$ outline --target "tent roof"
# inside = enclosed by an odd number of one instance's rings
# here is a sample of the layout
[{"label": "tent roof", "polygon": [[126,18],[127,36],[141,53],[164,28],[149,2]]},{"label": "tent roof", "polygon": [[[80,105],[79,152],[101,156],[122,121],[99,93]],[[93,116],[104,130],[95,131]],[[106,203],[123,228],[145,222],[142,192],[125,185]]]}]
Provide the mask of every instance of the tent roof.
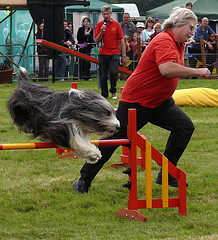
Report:
[{"label": "tent roof", "polygon": [[136,4],[132,3],[126,3],[122,4],[112,4],[113,6],[117,6],[123,8],[124,10],[124,12],[126,12],[130,14],[130,17],[140,17],[140,15]]},{"label": "tent roof", "polygon": [[124,9],[120,7],[114,6],[108,3],[102,1],[96,0],[90,0],[90,6],[88,6],[86,7],[77,5],[71,6],[66,7],[65,10],[69,12],[99,12],[101,11],[101,7],[106,6],[104,5],[108,5],[112,7],[112,11],[114,12],[118,12],[123,13],[124,11]]},{"label": "tent roof", "polygon": [[[218,20],[218,10],[217,12],[218,6],[218,0],[209,0],[211,1],[205,0],[192,0],[193,7],[192,9],[196,16],[200,18],[206,17],[210,20]],[[151,17],[159,16],[160,19],[164,19],[168,18],[169,15],[173,8],[177,6],[183,5],[185,6],[187,2],[187,0],[175,0],[171,2],[158,7],[153,9],[146,12],[146,16],[153,16]]]}]

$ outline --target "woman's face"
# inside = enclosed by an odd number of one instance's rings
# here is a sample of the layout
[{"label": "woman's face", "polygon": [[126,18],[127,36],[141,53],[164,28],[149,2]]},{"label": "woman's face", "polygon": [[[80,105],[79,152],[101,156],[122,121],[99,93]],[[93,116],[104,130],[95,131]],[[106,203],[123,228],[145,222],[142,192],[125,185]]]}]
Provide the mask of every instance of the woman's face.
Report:
[{"label": "woman's face", "polygon": [[140,33],[145,29],[143,27],[138,27],[138,32]]},{"label": "woman's face", "polygon": [[44,23],[43,23],[41,24],[40,24],[39,28],[42,32],[44,29]]},{"label": "woman's face", "polygon": [[88,19],[86,19],[83,21],[83,25],[86,27],[88,27],[90,25],[90,21],[89,23]]},{"label": "woman's face", "polygon": [[148,24],[148,26],[152,27],[154,23],[151,21],[149,21]]},{"label": "woman's face", "polygon": [[161,27],[156,27],[155,30],[156,33],[160,33],[161,29]]}]

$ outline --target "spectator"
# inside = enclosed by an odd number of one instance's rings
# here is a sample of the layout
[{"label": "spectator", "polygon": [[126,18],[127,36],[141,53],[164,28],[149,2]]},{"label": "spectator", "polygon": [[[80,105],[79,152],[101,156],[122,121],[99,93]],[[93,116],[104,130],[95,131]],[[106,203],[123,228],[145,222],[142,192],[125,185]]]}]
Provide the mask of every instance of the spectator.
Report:
[{"label": "spectator", "polygon": [[70,29],[73,34],[73,26],[71,22],[68,22],[67,25],[68,29]]},{"label": "spectator", "polygon": [[116,86],[117,86],[118,75],[119,57],[119,44],[120,44],[122,55],[122,61],[125,65],[126,61],[126,56],[125,45],[123,37],[122,29],[120,24],[111,18],[112,14],[112,8],[109,6],[102,6],[101,10],[104,20],[97,23],[94,33],[95,40],[97,44],[101,42],[103,43],[99,50],[99,56],[98,54],[99,62],[99,73],[100,77],[101,95],[106,98],[108,97],[108,86],[107,82],[108,78],[108,72],[110,76],[110,84],[111,86],[110,91],[112,94],[112,98],[114,99],[118,98],[116,94],[117,90]]},{"label": "spectator", "polygon": [[[73,47],[71,46],[75,43],[72,30],[73,28],[73,26],[71,22],[67,22],[67,27],[65,31],[66,33],[67,31],[68,36],[68,40],[69,38],[72,43],[72,45],[68,47],[71,48]],[[69,67],[71,63],[71,59],[72,59],[70,55],[67,54],[66,57],[66,62],[65,73],[65,77],[68,78],[69,76]],[[71,38],[70,36],[71,34]]]},{"label": "spectator", "polygon": [[[138,62],[137,59],[138,61],[138,45],[137,47],[138,41],[138,35],[137,33],[133,33],[133,40],[130,44],[132,51],[132,57],[133,63],[131,67],[131,70],[137,66]],[[142,48],[139,50],[142,51]]]},{"label": "spectator", "polygon": [[[172,164],[176,165],[183,152],[188,144],[194,130],[194,125],[190,119],[174,102],[172,96],[179,82],[180,78],[197,75],[204,77],[208,77],[210,72],[207,68],[199,69],[188,68],[183,66],[183,61],[184,43],[190,35],[194,35],[195,24],[197,23],[197,19],[193,12],[185,8],[174,8],[170,16],[163,24],[163,30],[148,46],[143,54],[137,67],[133,74],[129,77],[121,94],[121,98],[119,104],[116,114],[121,126],[120,131],[108,139],[127,139],[128,109],[135,108],[137,111],[137,131],[139,130],[149,122],[157,126],[170,131],[170,135],[165,149],[164,154]],[[88,192],[90,186],[92,181],[98,172],[109,159],[118,146],[99,147],[102,157],[96,164],[91,164],[85,163],[80,172],[81,176],[73,185],[74,190],[78,193]],[[173,187],[178,187],[178,182],[173,176],[169,175],[168,184]],[[161,169],[155,182],[162,185],[162,172]]]},{"label": "spectator", "polygon": [[150,37],[154,32],[154,31],[153,27],[155,22],[153,18],[152,17],[148,17],[148,18],[145,25],[145,29],[143,31]]},{"label": "spectator", "polygon": [[192,2],[187,2],[185,6],[185,8],[192,10],[193,7]]},{"label": "spectator", "polygon": [[131,59],[132,55],[131,57],[132,50],[129,40],[130,38],[127,34],[125,37],[124,35],[124,40],[126,48],[126,53],[127,59]]},{"label": "spectator", "polygon": [[154,24],[159,23],[160,23],[160,19],[157,15],[155,18],[154,16]]},{"label": "spectator", "polygon": [[[210,43],[208,42],[209,36],[211,33],[215,34],[215,33],[212,29],[208,24],[209,24],[208,18],[204,17],[202,20],[202,24],[196,29],[195,37],[194,38],[196,42],[199,42],[199,37],[202,36],[203,36],[204,42],[208,47],[208,48],[212,50],[212,47]],[[196,46],[199,48],[200,48],[200,46]]]},{"label": "spectator", "polygon": [[[66,64],[67,56],[65,53],[60,53],[58,59],[55,59],[55,78],[56,76],[59,80],[64,81],[65,73]],[[66,48],[72,47],[72,46],[75,42],[73,37],[72,34],[71,30],[67,28],[67,20],[65,20],[63,21],[64,33],[64,39],[62,43]]]},{"label": "spectator", "polygon": [[134,46],[138,45],[137,44],[138,38],[138,34],[137,33],[133,33],[133,37],[132,35],[133,40],[130,44],[131,48],[132,48],[133,56],[137,56],[133,59],[137,59],[138,52],[138,48]]},{"label": "spectator", "polygon": [[202,24],[198,27],[197,28],[195,34],[194,39],[196,42],[196,44],[193,44],[189,49],[189,54],[191,54],[194,56],[189,59],[189,60],[191,67],[196,67],[197,60],[196,60],[194,55],[196,54],[197,59],[200,61],[202,61],[201,53],[200,40],[200,36],[203,36],[203,39],[205,44],[208,48],[212,50],[213,48],[209,41],[208,43],[209,36],[211,33],[215,33],[214,32],[208,24],[208,18],[204,17],[202,20]]},{"label": "spectator", "polygon": [[212,72],[213,72],[214,64],[216,63],[217,51],[216,35],[213,33],[212,32],[209,36],[209,38],[208,42],[212,47],[213,48],[206,47],[207,55],[207,59],[208,69]]},{"label": "spectator", "polygon": [[122,30],[124,36],[128,35],[129,37],[129,42],[133,41],[132,40],[132,37],[133,33],[138,32],[137,28],[134,23],[130,22],[130,14],[128,13],[124,13],[123,16],[123,21],[120,23]]},{"label": "spectator", "polygon": [[[90,26],[91,21],[90,20],[88,17],[84,17],[82,21],[82,26],[78,29],[77,36],[78,43],[77,44],[79,47],[79,52],[80,52],[89,56],[90,56],[91,50],[93,47],[94,40],[93,37],[93,30]],[[87,80],[91,80],[90,70],[91,64],[89,61],[84,61],[86,60],[79,59],[79,67],[80,65],[79,73],[79,78],[82,79]]]},{"label": "spectator", "polygon": [[[39,70],[38,77],[43,80],[48,80],[49,66],[48,49],[48,48],[42,45],[37,45],[37,50],[39,62]],[[43,39],[44,27],[44,23],[42,23],[38,26],[38,30],[36,35],[36,39]]]},{"label": "spectator", "polygon": [[156,23],[154,26],[154,33],[151,35],[150,40],[150,41],[157,35],[161,32],[161,24],[160,23]]},{"label": "spectator", "polygon": [[142,50],[143,52],[146,46],[146,41],[147,43],[150,38],[146,32],[144,32],[145,26],[143,22],[138,22],[136,25],[136,26],[138,30],[139,35],[141,43]]}]

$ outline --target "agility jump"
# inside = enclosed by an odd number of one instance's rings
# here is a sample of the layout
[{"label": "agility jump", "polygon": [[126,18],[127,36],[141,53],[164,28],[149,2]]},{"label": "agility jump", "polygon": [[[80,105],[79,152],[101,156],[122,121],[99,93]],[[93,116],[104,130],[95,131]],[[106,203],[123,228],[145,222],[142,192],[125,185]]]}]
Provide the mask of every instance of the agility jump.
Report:
[{"label": "agility jump", "polygon": [[[146,138],[140,135],[136,130],[136,109],[128,109],[128,139],[96,140],[91,141],[91,143],[97,146],[111,146],[115,145],[117,146],[122,145],[128,146],[128,155],[125,156],[126,165],[129,168],[122,173],[128,174],[129,178],[128,182],[122,186],[129,188],[129,194],[128,207],[117,211],[116,214],[121,217],[146,222],[146,217],[137,209],[158,208],[169,208],[178,207],[179,215],[186,215],[186,174],[181,170],[176,167],[170,162],[166,158],[147,142]],[[162,198],[156,199],[152,199],[152,183],[151,179],[152,175],[151,166],[151,159],[155,160],[162,168]],[[36,149],[57,148],[58,146],[52,143],[42,143],[30,143],[0,144],[0,150]],[[137,165],[143,165],[145,168],[145,199],[138,199],[137,194]],[[169,173],[178,180],[178,198],[168,198],[168,174]],[[138,157],[137,148],[141,148],[141,158]]]}]

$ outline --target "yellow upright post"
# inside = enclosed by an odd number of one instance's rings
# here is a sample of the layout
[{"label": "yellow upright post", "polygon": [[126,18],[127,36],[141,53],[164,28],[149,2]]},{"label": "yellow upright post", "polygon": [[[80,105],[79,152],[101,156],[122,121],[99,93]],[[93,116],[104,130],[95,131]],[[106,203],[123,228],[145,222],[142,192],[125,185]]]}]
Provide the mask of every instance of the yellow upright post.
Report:
[{"label": "yellow upright post", "polygon": [[162,157],[162,206],[163,208],[167,208],[168,206],[168,160],[163,154]]},{"label": "yellow upright post", "polygon": [[146,141],[145,140],[146,144],[146,148],[145,163],[145,169],[146,179],[145,177],[146,183],[146,208],[152,208],[152,179],[151,162],[151,144]]}]

